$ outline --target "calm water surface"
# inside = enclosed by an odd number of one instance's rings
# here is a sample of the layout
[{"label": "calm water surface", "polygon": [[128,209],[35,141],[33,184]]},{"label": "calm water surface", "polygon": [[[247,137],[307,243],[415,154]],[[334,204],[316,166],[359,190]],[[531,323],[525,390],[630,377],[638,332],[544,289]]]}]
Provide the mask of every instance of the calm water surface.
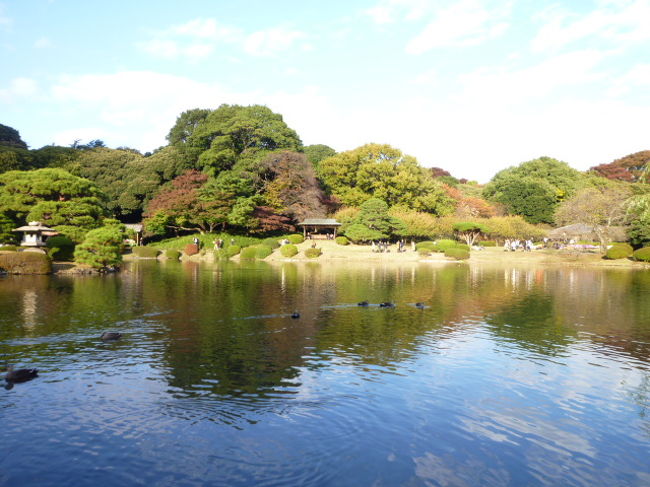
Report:
[{"label": "calm water surface", "polygon": [[[101,277],[0,277],[0,361],[39,368],[41,377],[8,390],[0,389],[0,486],[170,485],[281,486],[433,486],[546,485],[589,486],[650,485],[650,271],[550,268],[406,265],[399,267],[265,263],[209,265],[146,262],[129,264],[121,274]],[[123,340],[105,344],[97,338],[105,330],[122,332]],[[378,308],[381,301],[395,301],[396,309]],[[375,304],[363,309],[355,304],[363,299]],[[289,317],[293,310],[300,310],[300,319]],[[412,304],[426,302],[424,311]]]}]

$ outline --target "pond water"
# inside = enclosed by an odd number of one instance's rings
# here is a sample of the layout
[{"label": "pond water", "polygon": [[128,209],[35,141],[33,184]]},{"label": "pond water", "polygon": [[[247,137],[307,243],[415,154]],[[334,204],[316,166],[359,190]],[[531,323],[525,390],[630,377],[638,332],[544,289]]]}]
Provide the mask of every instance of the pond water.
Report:
[{"label": "pond water", "polygon": [[[77,486],[105,485],[344,486],[439,486],[534,485],[593,486],[650,485],[650,271],[556,268],[402,265],[265,264],[214,264],[133,262],[121,274],[99,277],[0,277],[0,361],[39,369],[40,377],[7,390],[0,388],[0,485]],[[103,331],[121,331],[123,339],[109,344],[98,339]],[[378,307],[384,301],[396,302],[395,309]],[[367,307],[356,306],[362,299],[372,303]]]}]

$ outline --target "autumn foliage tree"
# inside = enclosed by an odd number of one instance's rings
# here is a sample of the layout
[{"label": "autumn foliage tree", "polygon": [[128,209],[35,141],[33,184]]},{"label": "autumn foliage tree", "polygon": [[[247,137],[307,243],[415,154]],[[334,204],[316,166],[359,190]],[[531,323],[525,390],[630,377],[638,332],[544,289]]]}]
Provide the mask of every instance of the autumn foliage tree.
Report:
[{"label": "autumn foliage tree", "polygon": [[646,150],[631,154],[607,164],[603,164],[590,168],[601,176],[608,179],[629,182],[637,182],[641,181],[650,164],[650,150]]}]

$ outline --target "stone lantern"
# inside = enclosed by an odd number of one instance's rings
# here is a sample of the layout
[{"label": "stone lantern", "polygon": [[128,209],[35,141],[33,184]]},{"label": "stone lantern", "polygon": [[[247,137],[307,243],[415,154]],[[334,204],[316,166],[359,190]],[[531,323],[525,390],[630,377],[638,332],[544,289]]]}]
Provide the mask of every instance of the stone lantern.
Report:
[{"label": "stone lantern", "polygon": [[14,232],[23,232],[23,238],[20,245],[24,247],[44,247],[46,243],[42,240],[44,236],[50,236],[57,233],[54,229],[47,227],[36,221],[28,222],[28,225],[12,230]]}]

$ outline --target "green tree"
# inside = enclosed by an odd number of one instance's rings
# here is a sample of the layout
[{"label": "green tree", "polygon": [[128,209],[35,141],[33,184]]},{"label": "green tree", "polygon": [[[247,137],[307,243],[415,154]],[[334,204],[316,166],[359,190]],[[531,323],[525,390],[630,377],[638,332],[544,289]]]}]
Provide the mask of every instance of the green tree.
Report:
[{"label": "green tree", "polygon": [[453,229],[457,236],[464,240],[465,240],[466,244],[471,247],[477,238],[490,232],[487,226],[483,224],[475,222],[459,222],[454,225]]},{"label": "green tree", "polygon": [[111,213],[124,218],[135,220],[139,220],[145,203],[151,199],[162,183],[162,179],[150,158],[146,158],[137,152],[129,149],[111,149],[102,147],[82,151],[75,161],[67,166],[71,173],[88,179],[94,182],[107,197],[106,206]]},{"label": "green tree", "polygon": [[483,194],[487,199],[504,205],[509,213],[523,216],[529,223],[552,223],[554,211],[558,203],[573,196],[579,189],[586,187],[590,184],[589,180],[585,175],[570,167],[567,163],[548,157],[541,157],[516,166],[503,170],[496,174],[484,189]]},{"label": "green tree", "polygon": [[17,224],[21,225],[32,219],[37,220],[67,235],[77,241],[89,230],[99,226],[106,214],[102,202],[105,197],[91,181],[73,175],[61,169],[48,168],[31,171],[10,171],[0,175],[0,212]]},{"label": "green tree", "polygon": [[343,152],[321,161],[318,168],[319,176],[328,190],[344,204],[350,206],[358,206],[367,200],[374,197],[383,200],[390,206],[399,205],[412,209],[442,215],[452,213],[455,206],[454,201],[447,195],[441,183],[435,181],[428,171],[419,166],[416,159],[388,145],[368,144],[351,151]]},{"label": "green tree", "polygon": [[320,144],[304,146],[304,153],[308,160],[316,167],[322,160],[332,156],[336,155],[336,151],[332,148],[326,145]]},{"label": "green tree", "polygon": [[626,215],[629,225],[628,234],[632,243],[639,246],[646,246],[650,245],[650,194],[642,194],[631,197],[626,203]]},{"label": "green tree", "polygon": [[6,125],[0,124],[0,145],[12,147],[22,149],[28,149],[27,145],[21,138],[19,132],[15,129]]},{"label": "green tree", "polygon": [[222,171],[231,169],[239,162],[240,170],[249,170],[267,154],[275,150],[284,149],[298,151],[302,150],[302,144],[295,131],[289,128],[280,115],[273,112],[268,107],[257,105],[250,106],[222,105],[207,115],[202,111],[191,111],[181,115],[174,128],[170,131],[169,140],[187,159],[189,163],[211,175],[215,176]]},{"label": "green tree", "polygon": [[124,239],[126,238],[125,227],[121,225],[112,224],[95,229],[87,233],[83,242],[76,246],[74,253],[75,262],[88,265],[94,268],[102,270],[114,267],[120,264],[122,260],[121,251]]}]

